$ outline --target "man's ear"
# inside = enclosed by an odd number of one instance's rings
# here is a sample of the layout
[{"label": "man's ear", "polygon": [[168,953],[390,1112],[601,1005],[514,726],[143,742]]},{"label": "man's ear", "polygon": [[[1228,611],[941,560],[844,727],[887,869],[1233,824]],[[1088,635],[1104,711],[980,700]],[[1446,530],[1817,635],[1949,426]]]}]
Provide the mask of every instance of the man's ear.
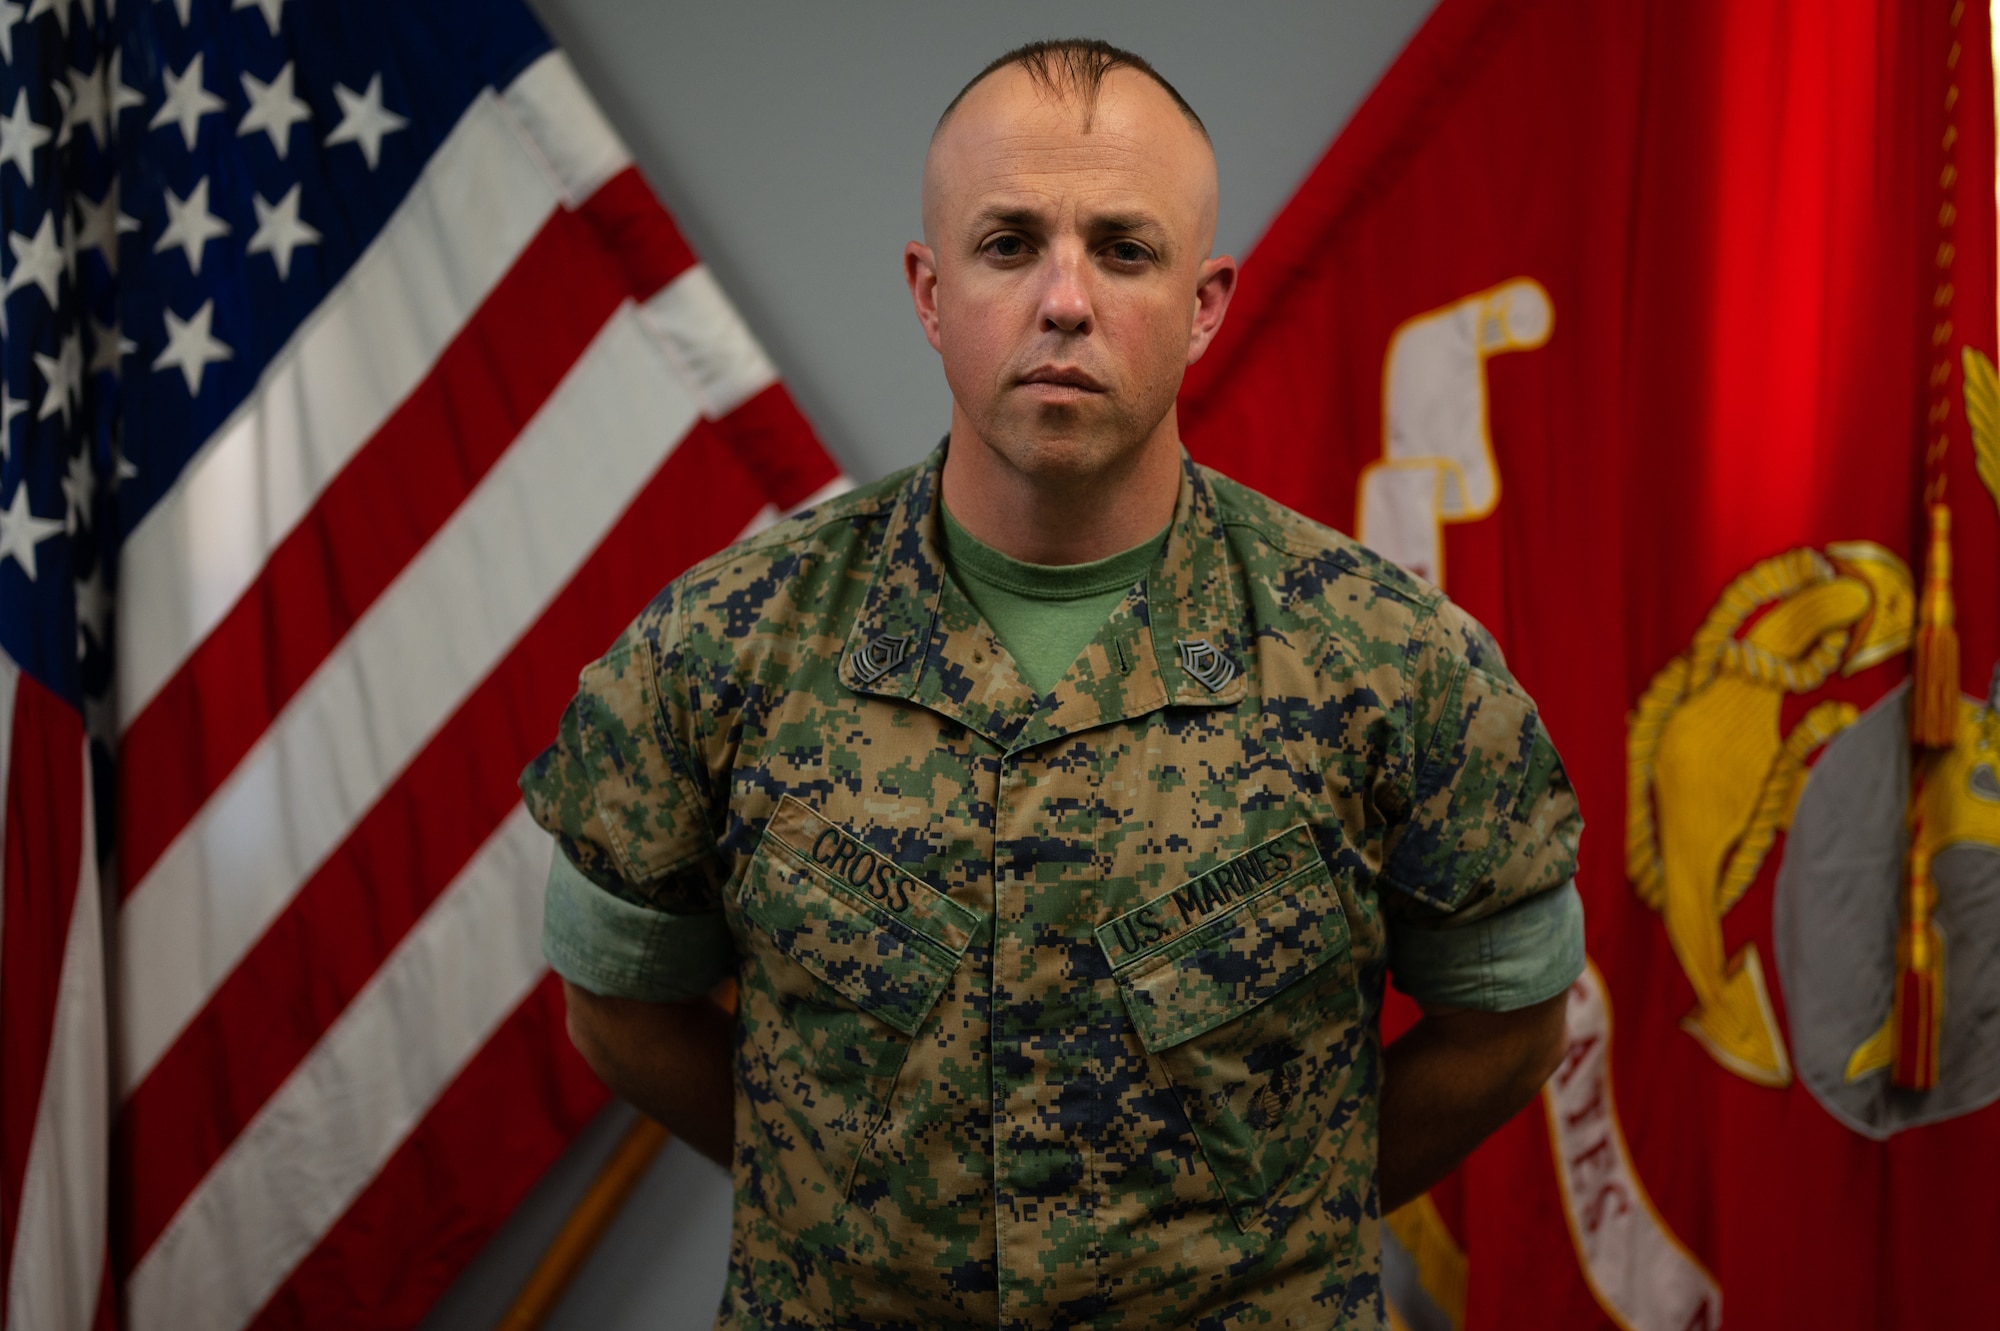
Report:
[{"label": "man's ear", "polygon": [[1194,317],[1190,332],[1187,363],[1191,365],[1200,358],[1220,327],[1233,293],[1238,266],[1233,257],[1224,255],[1206,260],[1202,265],[1195,295]]},{"label": "man's ear", "polygon": [[911,292],[914,308],[927,340],[934,350],[941,351],[937,296],[938,274],[934,253],[926,244],[913,241],[907,244],[904,253],[905,276]]}]

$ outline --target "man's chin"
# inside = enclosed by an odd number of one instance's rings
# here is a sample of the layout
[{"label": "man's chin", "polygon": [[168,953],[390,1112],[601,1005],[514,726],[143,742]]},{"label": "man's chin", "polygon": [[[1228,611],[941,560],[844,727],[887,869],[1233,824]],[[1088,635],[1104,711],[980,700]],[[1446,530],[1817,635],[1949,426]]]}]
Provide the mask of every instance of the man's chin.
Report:
[{"label": "man's chin", "polygon": [[1114,432],[1071,428],[1056,430],[1041,428],[1008,433],[991,445],[1015,471],[1035,479],[1086,480],[1113,468],[1132,453],[1134,445]]}]

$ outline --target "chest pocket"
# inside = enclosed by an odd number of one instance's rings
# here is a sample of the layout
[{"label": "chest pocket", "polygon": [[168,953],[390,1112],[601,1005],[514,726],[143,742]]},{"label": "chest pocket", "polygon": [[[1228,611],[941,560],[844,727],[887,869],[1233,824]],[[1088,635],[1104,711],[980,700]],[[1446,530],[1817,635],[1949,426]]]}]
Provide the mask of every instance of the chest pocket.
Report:
[{"label": "chest pocket", "polygon": [[1330,872],[1306,827],[1297,827],[1095,930],[1139,1038],[1164,1070],[1241,1230],[1277,1233],[1324,1187],[1346,1133],[1327,1133],[1357,1116],[1365,1053],[1345,915]]},{"label": "chest pocket", "polygon": [[[793,797],[786,796],[769,822],[734,899],[747,927],[741,1005],[743,1076],[764,1140],[803,1142],[842,1196],[850,1189],[861,1150],[886,1115],[911,1043],[949,984],[981,917],[882,857]],[[789,1176],[795,1160],[777,1162]]]}]

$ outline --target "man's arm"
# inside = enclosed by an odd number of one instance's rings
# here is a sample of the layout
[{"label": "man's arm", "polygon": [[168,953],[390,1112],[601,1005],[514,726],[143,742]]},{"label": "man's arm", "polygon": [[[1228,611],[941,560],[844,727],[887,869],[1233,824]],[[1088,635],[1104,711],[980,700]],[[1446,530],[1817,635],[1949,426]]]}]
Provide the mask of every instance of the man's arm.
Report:
[{"label": "man's arm", "polygon": [[1505,1012],[1425,1006],[1423,1018],[1385,1050],[1380,1112],[1379,1171],[1384,1214],[1417,1197],[1450,1172],[1478,1144],[1533,1099],[1560,1062],[1566,1048],[1566,992],[1530,1006]]},{"label": "man's arm", "polygon": [[734,1143],[734,1091],[732,1075],[733,1016],[706,998],[682,1002],[658,1003],[598,995],[564,980],[569,1037],[588,1065],[609,1087],[707,1157],[728,1169]]}]

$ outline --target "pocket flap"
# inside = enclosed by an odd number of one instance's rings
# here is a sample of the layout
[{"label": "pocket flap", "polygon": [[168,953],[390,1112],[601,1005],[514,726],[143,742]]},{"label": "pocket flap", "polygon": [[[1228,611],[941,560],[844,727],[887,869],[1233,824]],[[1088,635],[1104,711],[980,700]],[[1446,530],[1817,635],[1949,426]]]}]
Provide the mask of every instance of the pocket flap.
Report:
[{"label": "pocket flap", "polygon": [[789,795],[771,819],[737,900],[743,913],[799,965],[851,1001],[906,1035],[914,1035],[947,985],[980,922],[978,915],[881,857]]},{"label": "pocket flap", "polygon": [[1346,959],[1350,947],[1347,923],[1328,868],[1303,824],[1096,929],[1095,933],[1125,996],[1129,1013],[1145,1047],[1154,1054],[1230,1022],[1330,962]]}]

